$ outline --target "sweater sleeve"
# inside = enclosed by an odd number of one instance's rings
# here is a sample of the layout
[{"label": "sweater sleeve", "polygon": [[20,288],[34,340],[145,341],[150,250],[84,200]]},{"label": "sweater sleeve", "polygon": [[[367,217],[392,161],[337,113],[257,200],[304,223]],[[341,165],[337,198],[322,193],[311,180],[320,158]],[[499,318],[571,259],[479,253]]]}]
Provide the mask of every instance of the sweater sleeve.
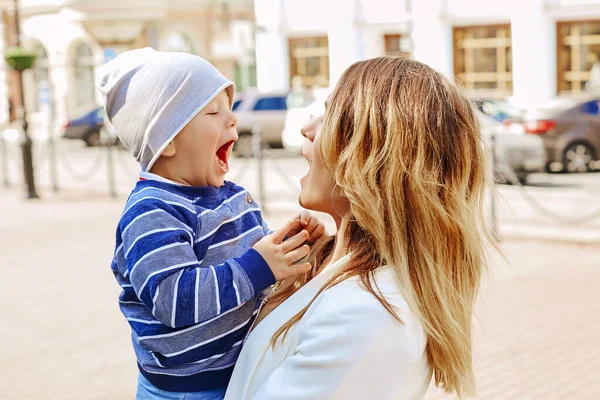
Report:
[{"label": "sweater sleeve", "polygon": [[276,281],[268,265],[257,251],[250,249],[240,257],[226,260],[223,264],[200,267],[204,254],[196,254],[194,247],[194,230],[193,221],[197,220],[195,212],[191,207],[181,204],[169,204],[158,199],[149,199],[135,204],[122,219],[120,230],[123,244],[122,249],[127,267],[126,276],[130,281],[138,297],[152,312],[156,319],[164,325],[174,328],[178,328],[209,320],[246,302]]},{"label": "sweater sleeve", "polygon": [[269,228],[268,224],[263,220],[262,224],[263,232],[265,236],[269,235],[274,232],[274,230]]}]

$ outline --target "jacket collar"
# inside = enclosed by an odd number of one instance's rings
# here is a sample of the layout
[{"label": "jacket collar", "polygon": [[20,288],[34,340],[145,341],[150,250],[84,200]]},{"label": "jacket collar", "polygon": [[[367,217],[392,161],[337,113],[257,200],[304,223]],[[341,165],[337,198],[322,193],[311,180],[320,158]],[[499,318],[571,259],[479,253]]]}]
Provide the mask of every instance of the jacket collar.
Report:
[{"label": "jacket collar", "polygon": [[[258,324],[254,328],[248,337],[244,346],[247,350],[242,350],[242,354],[236,366],[235,376],[239,383],[243,382],[244,388],[236,388],[236,393],[246,393],[249,385],[257,368],[270,346],[271,340],[277,330],[310,303],[310,302],[326,282],[332,275],[343,267],[350,257],[349,254],[337,261],[328,265],[314,278],[277,307]],[[286,346],[279,342],[278,346]]]}]

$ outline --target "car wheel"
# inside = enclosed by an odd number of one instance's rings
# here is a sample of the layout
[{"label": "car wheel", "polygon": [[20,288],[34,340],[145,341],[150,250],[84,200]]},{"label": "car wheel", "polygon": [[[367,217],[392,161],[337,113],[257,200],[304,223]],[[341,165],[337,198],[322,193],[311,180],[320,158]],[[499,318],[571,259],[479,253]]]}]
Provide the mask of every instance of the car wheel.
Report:
[{"label": "car wheel", "polygon": [[253,144],[252,135],[247,133],[240,133],[238,139],[234,145],[233,152],[239,157],[245,158],[249,158],[253,156]]},{"label": "car wheel", "polygon": [[527,185],[528,179],[528,174],[526,173],[521,173],[523,174],[518,174],[517,176],[519,183],[523,186]]},{"label": "car wheel", "polygon": [[585,143],[573,143],[566,148],[563,154],[563,159],[564,171],[571,173],[581,173],[591,171],[591,164],[594,159],[594,152],[591,146]]},{"label": "car wheel", "polygon": [[89,133],[85,139],[86,144],[91,147],[100,145],[100,132],[98,131],[93,131]]}]

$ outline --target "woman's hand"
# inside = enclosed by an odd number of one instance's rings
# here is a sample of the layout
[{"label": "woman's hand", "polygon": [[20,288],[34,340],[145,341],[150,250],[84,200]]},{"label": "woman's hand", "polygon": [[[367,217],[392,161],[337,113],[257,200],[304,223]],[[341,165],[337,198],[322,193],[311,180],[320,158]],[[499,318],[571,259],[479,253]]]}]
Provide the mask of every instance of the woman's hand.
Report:
[{"label": "woman's hand", "polygon": [[295,219],[299,222],[299,226],[294,228],[288,233],[288,237],[291,237],[298,233],[302,230],[306,230],[309,234],[307,242],[312,243],[316,242],[319,238],[326,234],[325,226],[319,219],[312,215],[307,211],[301,211]]},{"label": "woman's hand", "polygon": [[304,243],[309,239],[310,235],[308,231],[300,227],[300,222],[296,219],[290,219],[285,225],[272,233],[264,237],[252,247],[258,252],[268,264],[272,271],[277,282],[287,278],[306,273],[311,267],[311,263],[297,264],[293,264],[306,256],[310,251],[310,247]]}]

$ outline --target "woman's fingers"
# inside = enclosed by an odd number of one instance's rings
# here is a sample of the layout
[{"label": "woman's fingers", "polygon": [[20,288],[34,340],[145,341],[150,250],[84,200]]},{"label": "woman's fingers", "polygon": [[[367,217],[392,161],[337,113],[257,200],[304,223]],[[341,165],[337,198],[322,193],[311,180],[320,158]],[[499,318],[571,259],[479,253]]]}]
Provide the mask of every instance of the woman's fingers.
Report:
[{"label": "woman's fingers", "polygon": [[314,229],[316,229],[319,224],[319,220],[316,218],[312,218],[308,220],[304,226],[304,230],[305,229],[310,233],[312,233]]},{"label": "woman's fingers", "polygon": [[310,242],[314,242],[321,237],[326,233],[325,225],[321,222],[320,221],[314,230],[310,231]]},{"label": "woman's fingers", "polygon": [[[304,227],[308,228],[308,226],[312,220],[316,220],[310,216],[312,215],[307,211],[302,211],[298,216],[298,220],[299,220],[302,227]],[[310,229],[308,229],[309,231],[310,233]]]}]

